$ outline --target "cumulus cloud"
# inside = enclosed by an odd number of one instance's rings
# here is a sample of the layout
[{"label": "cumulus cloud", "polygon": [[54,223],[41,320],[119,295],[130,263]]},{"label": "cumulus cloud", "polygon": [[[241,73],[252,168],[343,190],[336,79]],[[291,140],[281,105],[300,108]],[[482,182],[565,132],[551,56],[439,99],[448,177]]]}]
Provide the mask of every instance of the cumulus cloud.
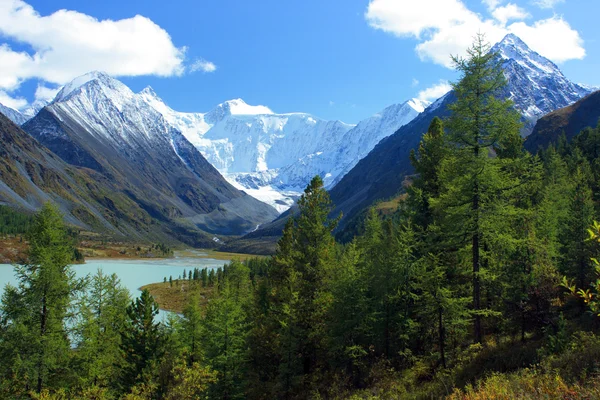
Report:
[{"label": "cumulus cloud", "polygon": [[533,2],[538,6],[538,7],[546,9],[554,8],[557,4],[562,3],[566,0],[537,0]]},{"label": "cumulus cloud", "polygon": [[502,0],[482,0],[482,4],[483,2],[488,8],[489,9],[494,9],[498,6],[504,1]]},{"label": "cumulus cloud", "polygon": [[473,37],[479,32],[486,34],[487,40],[494,43],[500,40],[508,33],[514,33],[520,36],[532,49],[556,62],[560,62],[572,59],[582,59],[585,55],[582,39],[577,31],[571,28],[568,22],[557,16],[548,19],[536,21],[530,25],[520,21],[507,25],[508,20],[518,20],[528,17],[526,11],[513,4],[499,6],[504,2],[491,0],[484,0],[485,4],[490,7],[491,18],[485,18],[469,9],[461,0],[421,0],[417,2],[410,0],[371,0],[364,17],[372,27],[400,37],[414,38],[418,40],[416,51],[421,60],[429,60],[447,67],[452,67],[450,55],[464,56],[467,48],[471,45]]},{"label": "cumulus cloud", "polygon": [[61,89],[61,87],[53,88],[46,87],[45,85],[39,84],[35,92],[35,100],[44,101],[51,101]]},{"label": "cumulus cloud", "polygon": [[207,61],[203,59],[197,59],[190,67],[190,71],[192,72],[201,71],[206,73],[210,73],[216,71],[217,67],[213,62]]},{"label": "cumulus cloud", "polygon": [[[7,91],[18,89],[21,83],[29,79],[36,79],[56,85],[61,85],[78,76],[93,70],[102,70],[113,76],[139,76],[143,75],[168,76],[177,76],[183,74],[186,48],[175,46],[168,32],[149,19],[140,15],[120,20],[99,20],[93,17],[76,11],[60,10],[46,16],[40,15],[32,6],[21,0],[1,0],[0,5],[0,35],[25,45],[32,50],[27,51],[15,50],[6,43],[0,45],[0,89]],[[50,93],[43,88],[38,95],[45,96]]]},{"label": "cumulus cloud", "polygon": [[19,110],[25,107],[28,103],[26,99],[20,97],[18,98],[14,98],[4,91],[0,90],[0,104],[12,108],[16,110]]},{"label": "cumulus cloud", "polygon": [[504,6],[495,8],[492,12],[493,17],[502,24],[506,24],[510,20],[522,20],[529,17],[529,14],[525,10],[513,3],[510,3]]},{"label": "cumulus cloud", "polygon": [[418,99],[428,101],[433,101],[441,97],[447,93],[452,90],[452,86],[446,81],[440,81],[440,82],[432,86],[421,91],[417,95]]}]

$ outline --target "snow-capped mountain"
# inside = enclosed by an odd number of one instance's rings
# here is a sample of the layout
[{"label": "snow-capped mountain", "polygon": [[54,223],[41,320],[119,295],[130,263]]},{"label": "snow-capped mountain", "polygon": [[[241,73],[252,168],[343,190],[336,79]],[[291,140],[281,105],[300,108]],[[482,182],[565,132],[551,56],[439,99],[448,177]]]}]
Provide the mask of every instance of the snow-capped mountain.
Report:
[{"label": "snow-capped mountain", "polygon": [[503,60],[503,67],[505,75],[509,83],[506,89],[505,95],[515,102],[515,107],[523,115],[525,124],[525,134],[530,134],[536,120],[544,115],[573,103],[592,92],[593,88],[577,84],[569,81],[555,64],[529,48],[520,38],[513,34],[509,34],[500,42],[495,45],[491,50],[498,52]]},{"label": "snow-capped mountain", "polygon": [[6,116],[16,124],[21,125],[31,118],[35,116],[41,109],[49,103],[48,101],[37,100],[26,108],[24,110],[20,111],[14,109],[0,104],[0,112]]},{"label": "snow-capped mountain", "polygon": [[181,113],[173,110],[164,103],[151,88],[146,88],[140,94],[150,106],[162,114],[168,122],[182,132],[191,143],[235,186],[274,206],[280,211],[286,211],[314,175],[319,174],[324,178],[326,186],[331,186],[349,170],[381,140],[411,120],[426,107],[427,103],[414,99],[405,103],[391,106],[380,113],[354,126],[338,121],[326,121],[304,113],[275,114],[266,106],[250,106],[240,99],[226,101],[207,113]]},{"label": "snow-capped mountain", "polygon": [[19,111],[7,106],[0,104],[0,113],[1,113],[7,117],[16,124],[19,125],[23,124],[29,118],[24,115]]},{"label": "snow-capped mountain", "polygon": [[[345,218],[339,223],[341,227],[376,201],[395,196],[401,191],[404,177],[413,173],[413,168],[410,162],[410,151],[417,148],[422,136],[435,116],[442,118],[449,116],[448,106],[455,101],[454,92],[449,92],[430,106],[413,120],[382,141],[335,185],[330,192],[333,203],[337,206],[336,213],[342,211]],[[498,52],[503,61],[502,65],[507,81],[505,92],[500,94],[510,98],[514,101],[516,109],[521,113],[524,126],[522,134],[526,136],[530,134],[537,119],[548,113],[571,104],[589,93],[591,88],[582,86],[569,81],[555,64],[528,48],[526,44],[516,36],[510,34],[491,49]]]},{"label": "snow-capped mountain", "polygon": [[149,214],[158,219],[185,221],[208,232],[238,234],[255,228],[257,224],[267,222],[277,215],[273,208],[236,189],[224,180],[217,170],[207,162],[192,144],[140,95],[133,92],[121,82],[101,72],[92,72],[77,78],[65,86],[57,95],[50,105],[44,108],[33,118],[22,126],[25,130],[70,164],[95,170],[103,174],[107,179],[121,182],[129,199],[137,203],[142,203]]}]

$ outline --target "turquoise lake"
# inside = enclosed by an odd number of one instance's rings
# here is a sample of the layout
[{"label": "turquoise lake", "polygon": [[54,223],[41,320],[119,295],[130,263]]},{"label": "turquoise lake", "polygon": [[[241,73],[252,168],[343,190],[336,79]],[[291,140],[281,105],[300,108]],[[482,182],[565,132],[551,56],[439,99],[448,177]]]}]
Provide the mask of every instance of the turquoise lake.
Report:
[{"label": "turquoise lake", "polygon": [[[164,277],[168,279],[170,275],[174,279],[183,274],[184,269],[188,270],[196,268],[215,268],[223,267],[228,261],[205,258],[201,258],[202,253],[198,252],[198,257],[176,257],[169,259],[127,260],[88,260],[85,264],[77,265],[73,265],[73,269],[78,277],[83,277],[94,274],[100,269],[106,274],[117,274],[120,280],[122,285],[130,291],[131,295],[137,297],[140,293],[139,288],[144,285],[163,281]],[[0,295],[3,293],[5,285],[9,283],[16,286],[17,281],[14,275],[13,266],[9,264],[0,264]],[[168,314],[161,310],[160,316],[163,317]]]}]

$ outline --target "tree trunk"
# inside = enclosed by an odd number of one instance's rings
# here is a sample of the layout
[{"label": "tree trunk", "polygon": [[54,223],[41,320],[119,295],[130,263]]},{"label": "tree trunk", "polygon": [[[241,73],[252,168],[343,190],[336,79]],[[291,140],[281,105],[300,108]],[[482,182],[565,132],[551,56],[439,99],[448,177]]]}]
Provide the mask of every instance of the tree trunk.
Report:
[{"label": "tree trunk", "polygon": [[443,311],[441,307],[438,310],[438,328],[440,355],[441,361],[443,368],[446,368],[445,351],[445,344],[444,346],[445,339],[444,337],[445,335],[443,323]]},{"label": "tree trunk", "polygon": [[37,388],[36,389],[39,394],[42,391],[43,385],[43,379],[44,357],[44,345],[43,341],[45,334],[46,330],[47,318],[47,307],[46,294],[42,298],[42,308],[40,322],[40,341],[42,345],[40,349],[38,364],[37,368],[38,370]]},{"label": "tree trunk", "polygon": [[473,307],[475,312],[474,325],[474,343],[482,343],[481,318],[479,312],[481,308],[480,299],[481,295],[480,280],[479,274],[480,270],[480,258],[479,223],[478,217],[479,209],[479,187],[477,179],[474,185],[474,191],[472,207],[474,215],[474,228],[472,238],[472,258],[473,280]]}]

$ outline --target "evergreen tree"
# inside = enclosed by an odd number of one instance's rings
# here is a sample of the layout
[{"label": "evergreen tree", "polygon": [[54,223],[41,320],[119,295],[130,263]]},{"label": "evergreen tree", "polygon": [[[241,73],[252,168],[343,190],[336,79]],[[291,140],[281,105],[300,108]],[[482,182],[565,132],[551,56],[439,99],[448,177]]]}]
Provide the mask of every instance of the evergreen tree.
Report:
[{"label": "evergreen tree", "polygon": [[76,348],[76,362],[79,374],[85,385],[106,388],[113,388],[119,377],[121,365],[121,331],[124,329],[127,315],[126,310],[130,300],[128,290],[121,286],[120,282],[115,274],[108,276],[99,271],[92,278],[88,290],[79,301],[78,342]]},{"label": "evergreen tree", "polygon": [[46,387],[57,387],[69,376],[69,354],[70,344],[67,325],[70,306],[75,294],[81,289],[81,283],[76,280],[70,264],[73,260],[74,248],[57,206],[47,202],[34,218],[33,225],[28,237],[30,245],[27,264],[15,266],[19,283],[17,288],[8,287],[3,297],[0,314],[2,333],[0,340],[0,352],[5,370],[2,376],[18,376],[23,386],[35,390],[39,393]]},{"label": "evergreen tree", "polygon": [[208,334],[203,336],[203,347],[208,365],[217,373],[217,382],[210,386],[211,398],[235,399],[244,397],[245,370],[247,357],[246,340],[248,329],[248,325],[243,305],[246,301],[247,297],[238,293],[233,282],[226,279],[220,285],[219,295],[210,302],[206,312],[206,316],[203,323],[203,328]]},{"label": "evergreen tree", "polygon": [[127,315],[127,320],[124,328],[121,332],[121,347],[127,364],[121,378],[123,387],[127,389],[152,377],[151,367],[158,361],[163,352],[163,343],[164,339],[160,323],[154,321],[155,317],[158,313],[158,305],[150,294],[146,288],[126,309]]}]

